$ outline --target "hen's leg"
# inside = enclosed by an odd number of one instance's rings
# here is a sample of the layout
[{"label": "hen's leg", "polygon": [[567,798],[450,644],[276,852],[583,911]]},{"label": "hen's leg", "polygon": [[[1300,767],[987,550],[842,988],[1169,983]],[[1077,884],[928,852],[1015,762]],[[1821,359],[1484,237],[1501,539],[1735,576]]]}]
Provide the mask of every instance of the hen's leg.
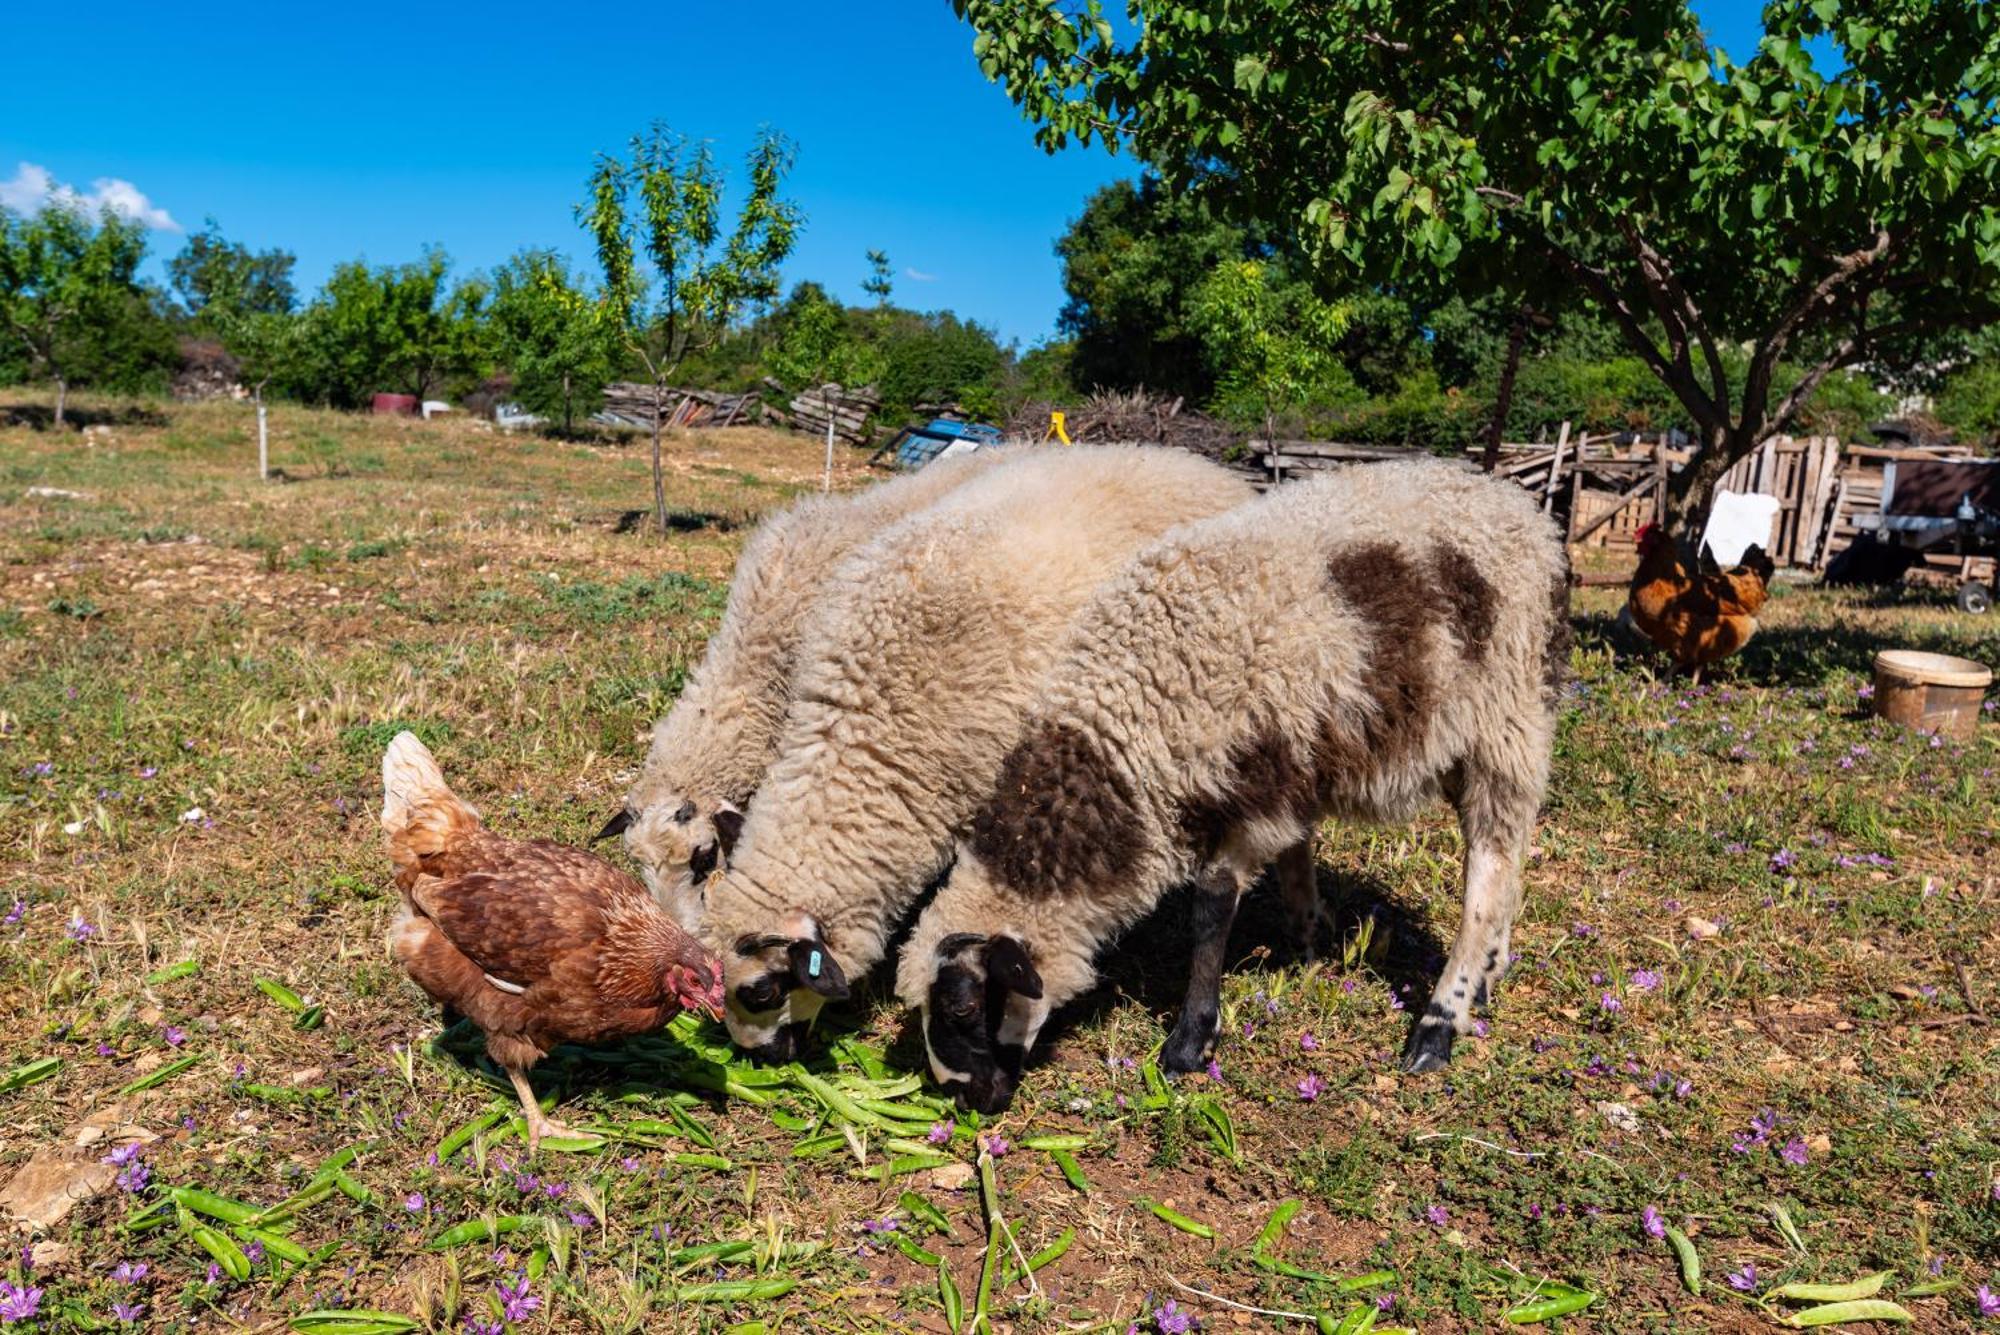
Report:
[{"label": "hen's leg", "polygon": [[538,1147],[544,1136],[565,1136],[574,1134],[569,1128],[547,1117],[542,1111],[524,1071],[508,1065],[505,1070],[522,1104],[526,1122],[527,1138],[531,1155]]}]

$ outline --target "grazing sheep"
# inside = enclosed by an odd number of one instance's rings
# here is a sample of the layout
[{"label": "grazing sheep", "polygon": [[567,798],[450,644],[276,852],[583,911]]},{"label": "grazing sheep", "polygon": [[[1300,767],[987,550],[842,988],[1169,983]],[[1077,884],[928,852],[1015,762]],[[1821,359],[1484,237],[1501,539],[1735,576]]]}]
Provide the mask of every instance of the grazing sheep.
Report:
[{"label": "grazing sheep", "polygon": [[809,497],[761,522],[738,560],[726,612],[694,673],[668,713],[656,724],[646,759],[620,810],[598,835],[602,839],[620,833],[655,896],[689,930],[697,925],[700,883],[728,853],[742,825],[742,814],[772,758],[790,699],[793,668],[803,624],[836,566],[857,546],[989,469],[1005,452],[982,451],[949,459],[850,495]]},{"label": "grazing sheep", "polygon": [[1042,706],[1005,762],[945,885],[925,911],[900,957],[898,995],[921,1014],[932,1072],[966,1106],[996,1112],[1009,1104],[1025,1056],[1050,1012],[1093,985],[1095,954],[1183,881],[1194,884],[1194,952],[1186,1003],[1162,1056],[1169,1071],[1197,1068],[1216,1038],[1219,977],[1238,898],[1275,856],[1289,907],[1309,935],[1316,905],[1309,837],[1325,815],[1399,823],[1439,792],[1456,804],[1467,849],[1463,924],[1445,971],[1403,1054],[1408,1071],[1440,1066],[1505,966],[1523,853],[1547,782],[1558,679],[1567,656],[1566,553],[1553,527],[1522,489],[1440,461],[1359,465],[1283,489],[1239,510],[1182,528],[1146,550],[1080,614]]},{"label": "grazing sheep", "polygon": [[1176,523],[1221,512],[1250,498],[1248,484],[1213,464],[1179,451],[1125,447],[1058,447],[1022,451],[865,546],[843,564],[806,629],[783,738],[726,868],[708,879],[700,929],[725,961],[729,1028],[739,1044],[766,1060],[790,1059],[825,999],[846,996],[847,980],[878,963],[900,914],[940,870],[1034,708],[1069,623],[1097,585]]}]

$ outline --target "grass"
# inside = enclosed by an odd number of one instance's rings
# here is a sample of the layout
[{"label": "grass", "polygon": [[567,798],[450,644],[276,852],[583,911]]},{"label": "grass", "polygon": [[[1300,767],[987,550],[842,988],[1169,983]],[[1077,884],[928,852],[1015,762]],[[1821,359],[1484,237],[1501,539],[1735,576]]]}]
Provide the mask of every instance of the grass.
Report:
[{"label": "grass", "polygon": [[[274,411],[273,461],[289,481],[257,484],[247,409],[226,404],[119,415],[89,440],[0,426],[0,909],[1,1176],[99,1113],[148,1133],[133,1166],[49,1230],[68,1255],[0,1274],[39,1287],[45,1329],[114,1328],[134,1304],[148,1330],[282,1322],[314,1308],[375,1308],[439,1330],[944,1330],[939,1258],[961,1309],[1017,1331],[1172,1326],[1183,1308],[1212,1328],[1311,1329],[1214,1301],[1309,1315],[1389,1297],[1381,1322],[1435,1333],[1494,1328],[1532,1304],[1589,1304],[1549,1327],[1615,1332],[1777,1330],[1777,1313],[1727,1281],[1845,1283],[1873,1273],[1926,1332],[1982,1329],[1973,1294],[2000,1262],[1996,725],[1961,745],[1894,731],[1860,707],[1869,654],[1891,642],[1994,658],[1993,629],[1920,592],[1879,598],[1782,585],[1758,641],[1699,692],[1661,680],[1611,632],[1617,590],[1579,593],[1577,670],[1509,977],[1489,1022],[1441,1077],[1402,1077],[1392,1059],[1456,924],[1458,837],[1442,809],[1404,830],[1326,829],[1319,859],[1340,932],[1316,967],[1287,961],[1275,912],[1253,900],[1237,930],[1217,1072],[1168,1087],[1150,1067],[1184,976],[1183,914],[1172,905],[1107,960],[1107,985],[1061,1018],[1012,1113],[931,1146],[920,1042],[878,988],[822,1029],[839,1048],[810,1075],[742,1073],[693,1025],[597,1054],[560,1050],[536,1079],[607,1144],[525,1163],[474,1035],[441,1026],[381,946],[393,899],[372,818],[381,746],[411,726],[500,830],[581,842],[602,822],[720,612],[733,559],[754,516],[818,480],[816,442],[746,429],[670,441],[669,535],[620,523],[649,494],[641,450],[499,436],[475,426]],[[1688,1237],[1705,1275],[1697,1298],[1646,1210]],[[986,1186],[965,1170],[990,1135],[1009,1143]],[[1077,1136],[1075,1187],[1036,1134]],[[1268,1242],[1258,1238],[1280,1201],[1303,1205]],[[242,1212],[300,1201],[255,1232]],[[1380,1271],[1392,1281],[1347,1294],[1337,1281]],[[80,499],[24,498],[29,485],[82,492]]]}]

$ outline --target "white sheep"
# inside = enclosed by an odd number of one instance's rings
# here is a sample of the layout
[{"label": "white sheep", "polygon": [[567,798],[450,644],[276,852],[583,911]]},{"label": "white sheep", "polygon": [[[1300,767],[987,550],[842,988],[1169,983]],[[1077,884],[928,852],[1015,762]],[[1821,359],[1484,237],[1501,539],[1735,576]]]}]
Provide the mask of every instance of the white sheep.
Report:
[{"label": "white sheep", "polygon": [[890,932],[914,897],[938,875],[1037,702],[1067,626],[1098,584],[1172,526],[1244,503],[1251,491],[1236,475],[1181,451],[1127,447],[1056,447],[1021,451],[860,549],[840,568],[806,629],[783,738],[726,868],[708,879],[700,929],[724,960],[730,1030],[738,1043],[766,1060],[794,1056],[819,1008],[884,956]]},{"label": "white sheep", "polygon": [[1293,918],[1310,934],[1316,902],[1309,837],[1324,816],[1399,823],[1440,792],[1456,804],[1466,847],[1464,919],[1445,971],[1403,1054],[1408,1071],[1440,1066],[1505,966],[1523,855],[1548,779],[1558,679],[1567,655],[1567,559],[1559,535],[1522,489],[1440,461],[1364,464],[1280,490],[1234,512],[1184,527],[1147,550],[1080,615],[1044,705],[1007,759],[946,883],[924,912],[901,956],[897,993],[921,1014],[932,1072],[965,1106],[996,1112],[1010,1102],[1023,1060],[1050,1012],[1093,985],[1098,950],[1151,911],[1169,888],[1192,882],[1195,947],[1186,1003],[1161,1058],[1168,1071],[1196,1069],[1216,1038],[1219,976],[1238,899],[1274,857]]},{"label": "white sheep", "polygon": [[695,928],[700,905],[699,884],[727,854],[741,827],[744,811],[773,757],[790,698],[794,664],[803,625],[834,570],[855,548],[990,468],[1003,452],[983,451],[944,460],[853,494],[805,498],[761,522],[746,544],[737,564],[724,617],[682,692],[654,728],[648,754],[619,811],[597,837],[620,834],[654,894],[685,928]]}]

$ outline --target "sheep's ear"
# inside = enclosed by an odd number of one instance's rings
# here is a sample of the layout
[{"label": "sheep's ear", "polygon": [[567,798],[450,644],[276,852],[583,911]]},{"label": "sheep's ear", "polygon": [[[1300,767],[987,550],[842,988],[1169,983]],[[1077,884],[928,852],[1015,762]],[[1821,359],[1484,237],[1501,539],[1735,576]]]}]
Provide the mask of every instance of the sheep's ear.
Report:
[{"label": "sheep's ear", "polygon": [[745,818],[743,813],[734,806],[723,804],[713,813],[712,822],[723,857],[727,858],[733,851],[742,830]]},{"label": "sheep's ear", "polygon": [[1043,981],[1029,959],[1025,946],[1016,938],[1003,935],[992,938],[986,949],[986,967],[989,981],[998,983],[1015,993],[1032,1000],[1039,1000],[1043,994]]},{"label": "sheep's ear", "polygon": [[622,809],[611,818],[606,823],[592,839],[593,843],[614,837],[623,833],[631,826],[633,818],[629,809]]},{"label": "sheep's ear", "polygon": [[850,993],[849,985],[841,969],[823,943],[815,940],[795,939],[787,945],[792,977],[796,984],[831,1000],[846,1000]]}]

